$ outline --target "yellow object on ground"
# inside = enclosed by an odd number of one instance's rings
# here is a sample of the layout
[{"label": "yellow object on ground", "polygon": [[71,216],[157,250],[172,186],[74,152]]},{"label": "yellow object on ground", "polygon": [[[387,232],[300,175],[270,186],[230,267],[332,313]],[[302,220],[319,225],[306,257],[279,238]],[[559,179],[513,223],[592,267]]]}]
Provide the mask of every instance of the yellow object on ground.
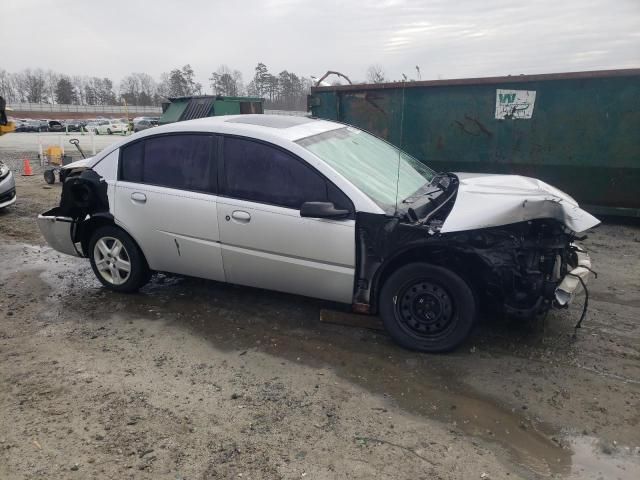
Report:
[{"label": "yellow object on ground", "polygon": [[12,122],[8,122],[7,125],[0,125],[0,135],[7,133],[13,132],[15,129],[15,124]]},{"label": "yellow object on ground", "polygon": [[62,149],[58,146],[50,146],[45,149],[45,154],[49,160],[50,163],[59,165],[61,162],[62,153]]}]

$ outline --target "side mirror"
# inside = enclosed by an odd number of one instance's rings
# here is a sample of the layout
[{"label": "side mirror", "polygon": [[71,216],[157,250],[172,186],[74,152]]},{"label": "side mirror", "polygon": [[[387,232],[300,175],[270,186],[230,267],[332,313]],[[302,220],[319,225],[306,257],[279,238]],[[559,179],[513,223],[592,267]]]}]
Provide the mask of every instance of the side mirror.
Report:
[{"label": "side mirror", "polygon": [[300,209],[300,217],[323,218],[344,218],[349,216],[350,212],[349,210],[340,209],[336,209],[333,203],[329,202],[304,202]]}]

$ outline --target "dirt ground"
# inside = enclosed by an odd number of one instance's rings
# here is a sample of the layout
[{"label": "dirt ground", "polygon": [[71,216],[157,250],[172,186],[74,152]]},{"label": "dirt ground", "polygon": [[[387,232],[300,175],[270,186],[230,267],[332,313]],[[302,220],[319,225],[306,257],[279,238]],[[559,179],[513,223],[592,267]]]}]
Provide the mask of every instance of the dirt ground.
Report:
[{"label": "dirt ground", "polygon": [[401,350],[381,331],[319,322],[320,310],[338,308],[316,300],[176,276],[158,275],[137,295],[116,294],[100,287],[86,260],[60,255],[45,246],[35,224],[35,215],[59,202],[59,183],[48,189],[40,177],[18,177],[18,203],[0,213],[0,436],[0,479],[136,478],[167,479],[249,478],[454,479],[573,478],[578,479],[640,479],[640,225],[607,222],[591,232],[584,244],[590,251],[599,277],[591,280],[588,317],[574,339],[574,329],[584,296],[570,310],[552,312],[545,320],[524,323],[485,318],[465,346],[447,355],[427,355]]}]

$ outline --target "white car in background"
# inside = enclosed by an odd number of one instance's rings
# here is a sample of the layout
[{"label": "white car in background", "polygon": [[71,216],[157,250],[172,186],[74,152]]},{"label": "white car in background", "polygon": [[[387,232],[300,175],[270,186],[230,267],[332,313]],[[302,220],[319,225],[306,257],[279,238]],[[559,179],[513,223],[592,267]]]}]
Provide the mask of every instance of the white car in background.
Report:
[{"label": "white car in background", "polygon": [[16,202],[16,195],[15,180],[12,172],[8,166],[0,159],[0,209],[7,207]]},{"label": "white car in background", "polygon": [[585,283],[591,269],[588,255],[574,243],[577,234],[600,222],[579,207],[571,197],[539,180],[518,176],[434,172],[428,166],[383,140],[348,125],[302,117],[257,114],[213,117],[169,124],[140,132],[108,147],[94,157],[67,165],[60,206],[38,216],[38,224],[49,245],[66,254],[88,257],[96,277],[105,287],[118,292],[134,292],[145,284],[156,270],[319,298],[351,305],[356,312],[379,313],[390,336],[403,346],[420,351],[446,351],[458,346],[469,334],[481,305],[496,306],[502,311],[520,317],[544,313],[554,306],[567,306],[577,286]]},{"label": "white car in background", "polygon": [[129,129],[129,125],[121,119],[109,119],[98,121],[93,127],[94,133],[99,134],[119,134],[126,133]]}]

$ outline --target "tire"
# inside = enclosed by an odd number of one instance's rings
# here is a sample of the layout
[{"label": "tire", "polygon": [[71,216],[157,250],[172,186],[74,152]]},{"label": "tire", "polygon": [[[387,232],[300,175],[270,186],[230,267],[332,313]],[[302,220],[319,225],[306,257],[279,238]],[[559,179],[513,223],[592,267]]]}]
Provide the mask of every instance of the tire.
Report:
[{"label": "tire", "polygon": [[[149,281],[151,274],[143,254],[133,239],[121,229],[111,225],[107,225],[98,228],[93,234],[89,242],[88,254],[93,271],[97,278],[105,287],[118,292],[130,293],[138,290]],[[118,268],[119,264],[124,267],[128,261],[129,271],[125,268]],[[114,254],[113,247],[121,246]]]},{"label": "tire", "polygon": [[111,129],[107,129],[107,133],[108,135],[112,135],[113,131],[112,133]]},{"label": "tire", "polygon": [[473,292],[467,283],[455,273],[445,268],[425,263],[413,263],[401,267],[389,276],[380,291],[379,304],[379,312],[386,330],[397,343],[408,349],[432,353],[449,351],[455,348],[467,338],[473,327],[476,315],[476,304]]},{"label": "tire", "polygon": [[94,129],[95,136],[96,135],[100,135],[99,131],[97,130],[99,129]]},{"label": "tire", "polygon": [[55,182],[55,173],[53,169],[48,169],[50,170],[45,170],[43,175],[44,175],[45,182],[48,184],[54,184]]}]

